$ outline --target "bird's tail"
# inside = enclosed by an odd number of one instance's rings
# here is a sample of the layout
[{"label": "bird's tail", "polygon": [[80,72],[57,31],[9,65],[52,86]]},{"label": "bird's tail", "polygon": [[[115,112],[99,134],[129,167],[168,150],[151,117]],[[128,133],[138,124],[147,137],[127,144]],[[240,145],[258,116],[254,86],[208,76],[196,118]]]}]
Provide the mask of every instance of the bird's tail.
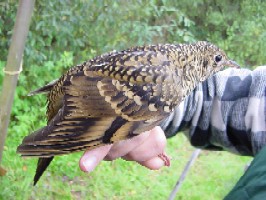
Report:
[{"label": "bird's tail", "polygon": [[53,159],[55,157],[49,157],[45,158],[39,158],[36,171],[34,178],[34,182],[33,185],[35,186],[42,175]]},{"label": "bird's tail", "polygon": [[42,94],[49,93],[54,86],[57,82],[59,80],[54,80],[52,81],[46,85],[42,87],[30,92],[28,95],[28,96],[32,96],[38,94]]},{"label": "bird's tail", "polygon": [[[33,185],[35,186],[40,178],[43,174],[44,172],[47,168],[53,159],[54,158],[53,156],[51,157],[39,158],[36,171],[34,178],[34,182]],[[33,91],[31,91],[28,95],[28,96],[32,96],[37,94],[48,93],[49,93],[54,86],[58,80],[54,80],[52,81],[46,85]]]}]

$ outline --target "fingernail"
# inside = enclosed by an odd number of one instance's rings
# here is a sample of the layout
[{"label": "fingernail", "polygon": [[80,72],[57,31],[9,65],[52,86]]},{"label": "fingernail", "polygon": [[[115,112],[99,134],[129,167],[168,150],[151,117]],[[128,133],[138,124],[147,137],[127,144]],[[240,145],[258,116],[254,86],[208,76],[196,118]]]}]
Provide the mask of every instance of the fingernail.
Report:
[{"label": "fingernail", "polygon": [[86,171],[89,172],[93,171],[97,164],[97,158],[94,156],[86,158],[83,162],[82,161],[84,168],[85,166]]}]

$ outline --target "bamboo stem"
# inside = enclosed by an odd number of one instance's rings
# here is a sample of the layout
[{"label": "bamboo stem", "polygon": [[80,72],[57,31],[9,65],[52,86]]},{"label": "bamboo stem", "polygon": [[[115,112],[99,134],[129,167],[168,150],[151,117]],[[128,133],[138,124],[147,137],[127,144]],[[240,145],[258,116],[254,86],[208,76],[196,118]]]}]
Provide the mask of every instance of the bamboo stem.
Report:
[{"label": "bamboo stem", "polygon": [[5,76],[3,81],[2,94],[0,100],[0,165],[2,160],[3,156],[4,145],[7,134],[8,125],[10,120],[10,115],[13,102],[14,98],[15,89],[16,87],[19,74],[22,70],[22,60],[25,44],[29,29],[31,16],[32,16],[35,0],[20,0],[19,3],[17,14],[10,46],[8,54],[7,62],[6,66],[4,70]]}]

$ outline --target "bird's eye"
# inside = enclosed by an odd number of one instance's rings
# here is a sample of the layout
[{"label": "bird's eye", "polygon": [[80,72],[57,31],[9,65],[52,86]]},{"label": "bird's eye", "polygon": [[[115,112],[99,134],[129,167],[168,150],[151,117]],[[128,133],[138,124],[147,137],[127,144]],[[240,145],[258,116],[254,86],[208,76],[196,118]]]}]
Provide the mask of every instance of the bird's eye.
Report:
[{"label": "bird's eye", "polygon": [[222,56],[220,55],[216,55],[215,58],[215,62],[217,63],[221,61],[222,60]]}]

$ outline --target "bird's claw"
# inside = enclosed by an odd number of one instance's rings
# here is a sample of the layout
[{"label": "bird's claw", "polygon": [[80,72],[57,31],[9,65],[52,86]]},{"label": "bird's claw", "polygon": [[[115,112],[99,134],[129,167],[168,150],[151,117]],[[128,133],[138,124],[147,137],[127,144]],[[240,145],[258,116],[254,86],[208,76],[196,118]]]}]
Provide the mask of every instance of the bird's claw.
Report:
[{"label": "bird's claw", "polygon": [[164,162],[165,166],[168,166],[168,168],[171,164],[170,159],[166,154],[162,153],[163,154],[159,154],[158,157],[162,159]]}]

